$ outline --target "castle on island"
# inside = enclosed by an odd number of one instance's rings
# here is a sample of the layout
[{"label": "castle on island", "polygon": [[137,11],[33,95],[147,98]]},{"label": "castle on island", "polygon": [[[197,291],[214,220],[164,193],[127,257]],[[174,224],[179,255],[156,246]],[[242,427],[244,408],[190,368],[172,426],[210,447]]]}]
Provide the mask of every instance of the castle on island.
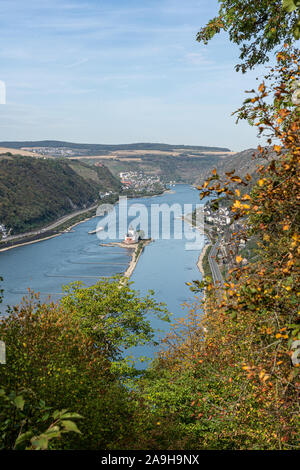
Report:
[{"label": "castle on island", "polygon": [[138,242],[140,237],[139,233],[130,226],[124,240],[124,243],[129,244],[133,244]]}]

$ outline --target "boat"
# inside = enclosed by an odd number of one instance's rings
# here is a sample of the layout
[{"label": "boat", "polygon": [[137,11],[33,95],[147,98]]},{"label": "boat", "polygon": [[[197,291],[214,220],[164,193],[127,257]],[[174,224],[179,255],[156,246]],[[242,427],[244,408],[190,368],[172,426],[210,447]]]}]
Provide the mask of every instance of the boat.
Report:
[{"label": "boat", "polygon": [[96,234],[96,233],[101,231],[104,230],[104,227],[101,226],[96,229],[88,232],[88,234]]}]

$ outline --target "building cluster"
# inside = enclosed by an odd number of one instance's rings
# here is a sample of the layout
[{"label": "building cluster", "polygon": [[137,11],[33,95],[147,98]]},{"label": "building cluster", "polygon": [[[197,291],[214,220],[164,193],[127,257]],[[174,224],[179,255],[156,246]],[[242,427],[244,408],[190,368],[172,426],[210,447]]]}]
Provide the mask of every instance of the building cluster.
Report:
[{"label": "building cluster", "polygon": [[7,238],[8,235],[6,226],[2,224],[0,224],[0,240],[1,238],[3,239]]},{"label": "building cluster", "polygon": [[122,189],[130,189],[134,190],[138,192],[143,191],[151,192],[155,192],[160,189],[164,189],[164,185],[158,176],[154,176],[146,175],[142,172],[138,171],[130,171],[126,172],[119,173],[120,181],[121,179]]},{"label": "building cluster", "polygon": [[39,154],[40,155],[52,156],[61,157],[68,157],[73,156],[78,154],[78,152],[75,153],[72,149],[65,147],[35,147],[31,148],[29,147],[25,147],[21,149],[24,150]]},{"label": "building cluster", "polygon": [[104,199],[105,198],[119,193],[116,192],[111,190],[110,191],[102,192],[100,190],[99,194],[99,198],[101,199]]},{"label": "building cluster", "polygon": [[216,228],[218,232],[222,232],[223,231],[225,226],[229,226],[231,222],[230,212],[228,208],[220,208],[216,211],[212,211],[212,210],[209,206],[205,206],[204,211],[204,213],[205,223],[209,224],[213,224]]},{"label": "building cluster", "polygon": [[[233,223],[230,227],[230,231],[228,228],[220,235],[219,242],[218,258],[226,264],[233,265],[235,261],[235,258],[239,251],[246,247],[247,239],[243,238],[238,239],[240,240],[234,239],[238,242],[234,245],[232,243],[232,232],[238,233],[241,229],[241,225],[238,223]],[[244,257],[242,260],[242,264],[244,265],[248,264],[248,260]]]},{"label": "building cluster", "polygon": [[[208,226],[212,226],[212,230],[214,230],[217,236],[218,242],[218,249],[217,256],[218,260],[229,267],[234,265],[236,256],[241,249],[245,248],[247,241],[247,239],[240,238],[237,244],[232,244],[232,233],[240,233],[243,227],[240,223],[232,220],[232,216],[229,209],[225,207],[221,207],[214,212],[209,205],[205,205],[204,212],[205,222]],[[243,265],[248,264],[248,260],[243,257],[242,262]]]}]

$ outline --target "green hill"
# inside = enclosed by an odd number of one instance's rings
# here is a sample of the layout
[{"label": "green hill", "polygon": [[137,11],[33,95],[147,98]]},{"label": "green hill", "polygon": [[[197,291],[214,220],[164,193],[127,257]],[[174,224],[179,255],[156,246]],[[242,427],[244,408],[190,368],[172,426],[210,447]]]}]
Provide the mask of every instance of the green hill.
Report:
[{"label": "green hill", "polygon": [[8,156],[0,158],[0,223],[11,229],[13,234],[25,232],[42,226],[62,216],[78,209],[83,209],[97,202],[99,191],[119,191],[120,184],[105,166],[100,167],[92,166],[76,161],[55,160],[16,156],[12,157]]}]

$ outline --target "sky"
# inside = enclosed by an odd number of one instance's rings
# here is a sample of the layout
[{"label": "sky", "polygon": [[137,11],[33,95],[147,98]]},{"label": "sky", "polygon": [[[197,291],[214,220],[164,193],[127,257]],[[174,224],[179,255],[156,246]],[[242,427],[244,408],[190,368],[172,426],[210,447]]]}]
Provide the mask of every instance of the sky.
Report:
[{"label": "sky", "polygon": [[239,61],[239,48],[230,43],[226,34],[219,35],[206,46],[196,41],[196,34],[218,11],[218,0],[0,0],[0,80],[6,84],[6,104],[0,104],[0,141],[21,140],[63,140],[75,142],[112,144],[140,142],[160,142],[174,144],[220,146],[236,151],[257,146],[256,130],[244,122],[237,125],[231,113],[240,106],[245,96],[244,91],[257,85],[255,78],[263,74],[262,67],[244,75],[233,68]]}]

